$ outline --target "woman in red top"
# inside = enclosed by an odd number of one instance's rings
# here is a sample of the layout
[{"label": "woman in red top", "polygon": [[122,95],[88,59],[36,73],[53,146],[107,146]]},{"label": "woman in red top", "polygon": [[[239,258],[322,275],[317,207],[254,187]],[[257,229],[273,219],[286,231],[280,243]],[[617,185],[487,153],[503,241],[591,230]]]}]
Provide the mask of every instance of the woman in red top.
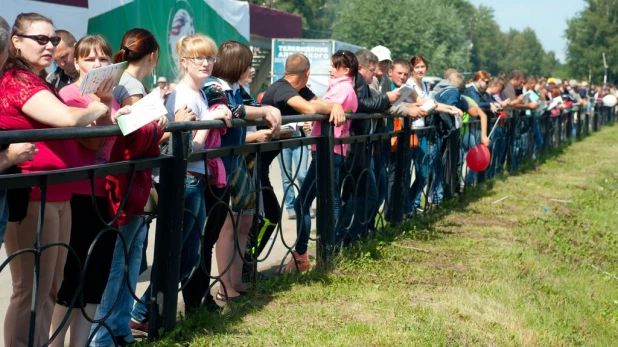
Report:
[{"label": "woman in red top", "polygon": [[[36,13],[26,13],[18,16],[12,30],[9,55],[0,82],[5,92],[0,95],[0,128],[9,130],[16,129],[40,129],[58,127],[86,126],[102,116],[109,115],[108,107],[100,102],[93,102],[86,108],[68,107],[59,99],[55,90],[38,77],[43,69],[51,65],[53,53],[60,40],[55,34],[51,19]],[[44,215],[41,232],[37,233],[38,218],[41,207],[42,192],[40,187],[32,187],[27,208],[22,212],[23,220],[18,224],[14,222],[8,224],[5,240],[8,256],[20,250],[33,247],[38,236],[41,247],[56,242],[68,243],[71,229],[71,216],[70,201],[72,193],[69,185],[49,185],[45,196]],[[33,271],[35,260],[33,253],[25,253],[13,259],[10,263],[13,291],[5,319],[4,346],[22,346],[28,344],[29,336],[30,309],[33,291]],[[34,329],[33,345],[40,346],[47,342],[57,292],[62,282],[67,249],[56,246],[44,250],[41,254]],[[27,173],[69,168],[75,166],[76,148],[73,140],[35,142],[39,152],[33,160],[20,164],[22,172]]]}]

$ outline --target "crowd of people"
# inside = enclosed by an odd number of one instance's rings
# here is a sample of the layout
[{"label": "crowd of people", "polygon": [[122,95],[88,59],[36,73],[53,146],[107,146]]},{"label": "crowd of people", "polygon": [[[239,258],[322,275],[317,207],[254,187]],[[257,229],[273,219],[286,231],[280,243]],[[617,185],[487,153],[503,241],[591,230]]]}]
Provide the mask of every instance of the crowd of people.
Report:
[{"label": "crowd of people", "polygon": [[[120,117],[131,117],[131,106],[151,93],[158,95],[169,114],[126,136],[13,144],[1,147],[0,168],[4,173],[31,173],[158,156],[171,138],[164,130],[170,122],[221,120],[226,128],[191,131],[189,153],[293,137],[322,136],[322,122],[331,122],[335,138],[400,131],[409,117],[413,130],[433,126],[437,131],[412,135],[404,178],[405,215],[411,218],[428,207],[439,204],[451,192],[476,183],[476,174],[449,175],[453,170],[462,173],[464,152],[481,143],[492,147],[492,159],[502,164],[509,149],[515,165],[521,148],[507,148],[503,120],[490,135],[491,119],[507,106],[532,117],[520,126],[534,130],[534,150],[539,151],[543,142],[537,118],[558,95],[563,101],[560,107],[597,98],[604,92],[586,84],[525,75],[519,71],[493,77],[484,71],[477,71],[468,82],[456,69],[446,70],[443,80],[432,88],[423,81],[429,65],[420,54],[408,59],[394,58],[384,45],[352,52],[343,49],[332,54],[328,90],[317,97],[308,86],[311,61],[299,52],[288,57],[283,78],[269,86],[258,103],[246,88],[253,75],[251,49],[244,44],[230,40],[218,46],[208,35],[197,33],[183,37],[177,42],[178,79],[171,83],[161,76],[152,91],[144,85],[145,78],[154,72],[161,50],[152,32],[138,27],[126,32],[115,52],[104,37],[90,34],[77,40],[68,31],[56,30],[50,18],[36,13],[21,13],[11,28],[0,16],[0,84],[0,128],[4,131],[111,125]],[[49,247],[39,257],[27,252],[9,261],[13,292],[4,322],[5,346],[28,345],[30,309],[33,295],[37,296],[33,343],[39,347],[53,337],[52,346],[98,346],[123,345],[133,342],[132,330],[148,331],[150,287],[135,304],[132,296],[143,261],[148,228],[144,211],[151,189],[162,184],[156,170],[146,170],[78,182],[0,191],[0,246],[3,240],[8,255],[34,246],[41,217],[40,246],[59,242],[69,244],[76,257],[62,247]],[[316,148],[314,144],[254,155],[231,155],[188,163],[184,183],[184,217],[181,244],[180,282],[187,315],[201,309],[220,313],[219,303],[238,301],[251,289],[245,281],[246,260],[255,259],[264,248],[281,217],[281,209],[269,177],[271,163],[278,157],[282,172],[284,205],[290,219],[297,219],[297,238],[291,259],[280,272],[311,270],[308,251],[313,212],[311,207],[316,195]],[[391,220],[396,177],[397,136],[385,141],[338,143],[332,148],[334,177],[339,184],[333,196],[337,244],[345,248],[377,229],[381,208],[387,221]],[[80,86],[89,70],[125,61],[128,65],[116,87],[111,79],[101,84],[93,94],[82,95]],[[281,132],[282,117],[300,114],[325,114],[329,120],[286,125]],[[214,298],[210,292],[213,249],[222,283]],[[346,119],[346,113],[382,113],[397,117],[380,119]],[[264,120],[264,127],[229,127],[233,119]],[[37,286],[33,287],[35,261],[40,264]],[[55,60],[58,69],[46,76],[46,72]],[[474,117],[480,119],[479,127],[466,123]],[[403,86],[412,89],[410,95],[402,95]],[[103,319],[107,327],[90,322]],[[298,196],[293,185],[298,180]]]}]

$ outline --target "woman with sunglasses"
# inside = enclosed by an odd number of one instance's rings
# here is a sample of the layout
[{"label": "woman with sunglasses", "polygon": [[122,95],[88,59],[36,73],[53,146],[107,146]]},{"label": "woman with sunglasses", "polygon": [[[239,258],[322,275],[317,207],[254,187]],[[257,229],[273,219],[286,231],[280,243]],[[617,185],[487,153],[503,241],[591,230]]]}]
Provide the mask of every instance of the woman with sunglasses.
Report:
[{"label": "woman with sunglasses", "polygon": [[[4,91],[0,96],[0,128],[14,130],[85,126],[102,117],[109,117],[109,106],[95,100],[84,108],[68,107],[58,96],[56,90],[39,77],[40,73],[52,63],[54,50],[60,39],[56,36],[52,22],[48,17],[35,13],[23,13],[18,15],[12,30],[9,56],[0,81]],[[8,226],[5,241],[8,255],[33,246],[36,242],[38,234],[41,247],[56,242],[69,243],[71,227],[71,205],[72,189],[70,184],[48,185],[46,192],[39,187],[32,187],[30,193],[20,199],[21,204],[10,204],[10,222]],[[5,319],[4,346],[21,346],[29,344],[30,320],[33,289],[35,258],[32,253],[25,253],[13,259],[9,264],[12,278],[13,292]],[[48,342],[53,310],[57,294],[62,282],[67,251],[65,247],[54,246],[42,252],[39,259],[36,316],[34,323],[34,341],[30,341],[34,346],[40,346]],[[74,141],[69,140],[35,142],[39,152],[33,160],[19,164],[22,172],[37,172],[67,168],[76,166],[77,150]],[[41,233],[37,234],[39,213],[44,213]]]},{"label": "woman with sunglasses", "polygon": [[[298,271],[304,272],[311,269],[307,254],[311,221],[310,208],[316,196],[316,146],[312,144],[311,149],[312,160],[294,205],[297,216],[297,239],[295,249],[292,253],[292,259],[281,272]],[[354,87],[354,79],[358,74],[359,67],[357,58],[351,51],[339,50],[331,57],[330,76],[329,85],[322,99],[330,103],[340,104],[346,113],[355,113],[358,107],[358,101]],[[339,172],[343,159],[347,152],[348,144],[334,144],[334,182],[339,182]],[[349,136],[351,120],[345,120],[342,124],[334,127],[334,138],[341,138]],[[335,189],[333,198],[334,202],[334,208],[335,224],[337,225],[339,217],[339,189]],[[321,121],[314,121],[310,136],[321,136]]]},{"label": "woman with sunglasses", "polygon": [[[211,245],[204,249],[205,270],[209,273],[212,256],[212,250],[218,236],[218,230],[204,229],[208,209],[216,202],[216,192],[226,187],[226,177],[222,159],[217,158],[204,161],[189,162],[186,169],[184,199],[184,216],[180,264],[180,284],[186,283],[193,269],[199,264],[200,256],[199,252],[200,238],[203,232],[204,240]],[[176,45],[176,49],[179,60],[179,76],[181,80],[169,97],[166,106],[171,115],[186,105],[196,112],[198,120],[224,120],[229,127],[231,113],[226,104],[207,104],[200,87],[210,75],[217,56],[217,46],[211,38],[202,34],[192,34],[180,38]],[[222,135],[227,129],[201,129],[193,133],[191,144],[193,153],[220,147]],[[137,301],[131,314],[132,318],[131,325],[133,330],[147,331],[149,316],[149,306]],[[212,295],[207,296],[204,306],[211,311],[220,309],[214,301]],[[141,299],[145,302],[151,298],[151,289],[149,285]],[[200,302],[188,304],[192,310],[199,308]]]}]

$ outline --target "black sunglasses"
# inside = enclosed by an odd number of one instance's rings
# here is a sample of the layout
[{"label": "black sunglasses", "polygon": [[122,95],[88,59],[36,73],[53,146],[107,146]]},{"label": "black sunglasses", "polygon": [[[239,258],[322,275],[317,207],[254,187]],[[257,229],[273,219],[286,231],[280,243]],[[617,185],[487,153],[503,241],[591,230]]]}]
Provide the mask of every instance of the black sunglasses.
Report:
[{"label": "black sunglasses", "polygon": [[51,42],[54,47],[58,46],[61,40],[61,38],[57,36],[50,37],[43,35],[26,35],[16,34],[16,36],[21,37],[32,39],[41,45],[45,45],[49,42]]}]

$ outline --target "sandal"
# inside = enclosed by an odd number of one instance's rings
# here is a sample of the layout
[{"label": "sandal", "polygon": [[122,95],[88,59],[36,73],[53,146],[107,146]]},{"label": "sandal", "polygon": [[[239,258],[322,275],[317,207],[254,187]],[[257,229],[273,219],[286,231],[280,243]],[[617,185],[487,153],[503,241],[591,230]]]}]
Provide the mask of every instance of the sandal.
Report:
[{"label": "sandal", "polygon": [[224,302],[238,302],[242,300],[243,295],[241,294],[240,294],[237,296],[232,297],[228,297],[224,294],[219,292],[217,292],[216,297],[217,300]]}]

